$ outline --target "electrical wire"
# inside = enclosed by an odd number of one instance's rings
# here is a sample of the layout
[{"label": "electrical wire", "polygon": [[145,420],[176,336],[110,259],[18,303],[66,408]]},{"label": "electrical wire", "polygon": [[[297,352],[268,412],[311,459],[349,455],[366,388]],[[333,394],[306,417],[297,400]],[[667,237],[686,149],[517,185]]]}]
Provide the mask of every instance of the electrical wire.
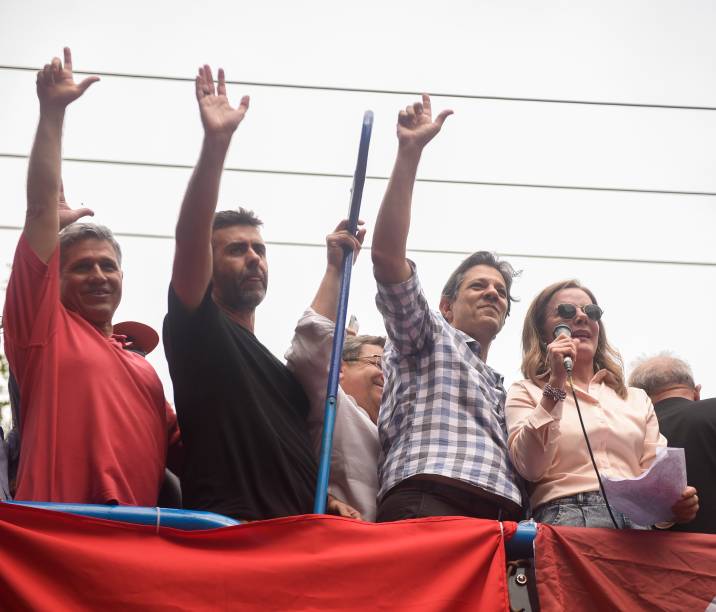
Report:
[{"label": "electrical wire", "polygon": [[[706,191],[672,190],[641,188],[590,186],[529,183],[484,181],[457,179],[416,178],[416,183],[423,183],[516,188],[567,190],[628,193],[710,197],[716,197],[716,192]],[[170,163],[75,157],[63,157],[64,162],[170,169],[193,170],[194,166],[190,164]],[[227,172],[232,172],[277,175],[343,179],[353,179],[353,174],[339,173],[249,168],[225,166],[223,170]],[[15,159],[28,159],[29,155],[23,154],[0,152],[0,158]],[[366,180],[388,181],[390,177],[383,175],[366,175]]]},{"label": "electrical wire", "polygon": [[620,528],[615,519],[604,488],[600,473],[599,473],[586,430],[574,386],[571,372],[568,371],[568,380],[576,406],[578,416],[593,468],[596,474],[600,491],[604,500],[610,517],[616,530]]},{"label": "electrical wire", "polygon": [[[676,104],[666,104],[570,99],[530,97],[505,96],[446,92],[428,92],[430,96],[437,97],[476,100],[528,103],[582,105],[633,108],[641,108],[700,111],[716,111],[716,107],[711,106]],[[416,96],[424,92],[416,91],[307,84],[226,80],[227,84],[249,87],[260,87],[367,94]],[[74,74],[121,78],[184,82],[194,82],[194,77],[184,77],[165,75],[129,73],[123,72],[74,70]],[[40,69],[36,67],[14,65],[0,65],[0,70],[36,72]]]},{"label": "electrical wire", "polygon": [[[448,179],[418,178],[416,182],[459,185],[538,189],[571,190],[708,197],[716,197],[716,192],[599,186],[569,185]],[[716,107],[707,106],[679,105],[564,99],[517,97],[433,92],[432,96],[482,100],[568,104],[686,110],[713,111]],[[226,81],[235,85],[376,94],[387,95],[416,95],[416,91],[394,90],[262,82],[238,81]],[[660,260],[571,256],[558,256],[534,254],[504,253],[504,256],[540,259],[592,261],[616,263],[631,263],[716,266],[716,262]],[[194,167],[188,164],[150,162],[72,157],[65,157],[66,162],[190,170]],[[224,171],[261,174],[348,179],[353,178],[350,174],[269,169],[226,167]],[[102,71],[75,71],[76,74],[96,75],[110,77],[185,82],[193,82],[194,78],[158,75]],[[467,254],[470,252],[436,249],[411,249],[411,252],[438,254]],[[118,232],[118,236],[171,239],[171,235]],[[0,70],[36,72],[38,68],[16,65],[0,65]],[[323,244],[306,243],[268,242],[283,246],[302,246],[323,248]],[[0,153],[0,158],[17,159],[28,159],[28,154]],[[379,175],[367,175],[368,180],[387,181],[390,177]],[[0,226],[0,229],[20,229],[13,226]]]},{"label": "electrical wire", "polygon": [[[603,263],[661,265],[670,265],[716,267],[716,262],[692,261],[658,260],[597,257],[569,255],[552,255],[521,253],[498,252],[499,257],[565,261],[583,261]],[[113,231],[114,236],[127,238],[174,240],[174,235],[169,234],[146,233],[123,231]],[[268,240],[264,242],[269,246],[311,248],[325,249],[325,243],[302,242],[292,241]],[[472,251],[418,248],[407,247],[407,253],[414,253],[463,256],[470,255]],[[11,225],[0,225],[0,231],[21,231],[23,226]],[[371,249],[371,245],[364,245],[361,250],[369,252]]]}]

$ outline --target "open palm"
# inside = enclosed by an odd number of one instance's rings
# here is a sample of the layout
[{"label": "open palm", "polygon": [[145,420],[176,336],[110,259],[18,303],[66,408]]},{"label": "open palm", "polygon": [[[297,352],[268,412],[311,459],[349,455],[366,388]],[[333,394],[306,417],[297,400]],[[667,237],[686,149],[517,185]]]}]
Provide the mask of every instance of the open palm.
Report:
[{"label": "open palm", "polygon": [[230,104],[226,94],[225,76],[223,69],[219,68],[218,73],[218,86],[215,86],[210,66],[206,65],[198,69],[199,73],[195,80],[196,94],[200,109],[201,118],[204,128],[207,133],[230,136],[236,129],[245,116],[249,106],[249,96],[243,96],[238,107],[234,109]]}]

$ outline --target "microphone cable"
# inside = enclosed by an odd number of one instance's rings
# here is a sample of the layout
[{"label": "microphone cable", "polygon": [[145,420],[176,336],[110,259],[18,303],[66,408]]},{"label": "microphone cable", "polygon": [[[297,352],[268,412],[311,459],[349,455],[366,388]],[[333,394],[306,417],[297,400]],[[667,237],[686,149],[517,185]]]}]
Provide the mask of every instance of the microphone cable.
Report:
[{"label": "microphone cable", "polygon": [[588,436],[586,430],[582,416],[581,411],[573,383],[571,371],[568,371],[568,380],[573,398],[577,409],[577,413],[592,464],[597,477],[600,490],[606,505],[606,507],[615,529],[620,529],[620,528],[615,519],[604,488],[600,473],[599,473]]}]

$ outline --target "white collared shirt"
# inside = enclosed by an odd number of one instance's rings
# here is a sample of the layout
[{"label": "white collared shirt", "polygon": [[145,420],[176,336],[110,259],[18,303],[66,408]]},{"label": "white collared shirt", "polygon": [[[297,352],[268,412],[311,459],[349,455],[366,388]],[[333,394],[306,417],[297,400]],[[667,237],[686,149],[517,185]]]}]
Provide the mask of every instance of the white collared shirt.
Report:
[{"label": "white collared shirt", "polygon": [[[339,387],[338,391],[329,483],[329,493],[358,510],[365,521],[376,521],[377,466],[379,450],[377,425],[371,421],[367,412]],[[333,321],[316,313],[312,308],[308,308],[298,322],[291,345],[286,354],[287,366],[302,385],[310,403],[310,409],[308,423],[309,431],[317,457],[320,452],[329,364],[335,326]]]}]

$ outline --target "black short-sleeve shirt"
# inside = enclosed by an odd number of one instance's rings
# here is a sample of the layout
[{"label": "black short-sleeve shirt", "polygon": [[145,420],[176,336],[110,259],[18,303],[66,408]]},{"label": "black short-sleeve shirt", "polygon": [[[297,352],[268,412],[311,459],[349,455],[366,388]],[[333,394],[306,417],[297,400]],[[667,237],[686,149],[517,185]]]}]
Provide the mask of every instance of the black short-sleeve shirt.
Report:
[{"label": "black short-sleeve shirt", "polygon": [[316,474],[316,465],[309,440],[306,422],[309,405],[302,388],[285,366],[249,331],[229,318],[214,302],[209,288],[200,306],[193,312],[187,311],[170,286],[167,315],[164,322],[164,345],[174,389],[175,402],[185,450],[185,463],[182,483],[183,507],[210,511],[241,519],[253,520],[308,513],[312,511]]}]

